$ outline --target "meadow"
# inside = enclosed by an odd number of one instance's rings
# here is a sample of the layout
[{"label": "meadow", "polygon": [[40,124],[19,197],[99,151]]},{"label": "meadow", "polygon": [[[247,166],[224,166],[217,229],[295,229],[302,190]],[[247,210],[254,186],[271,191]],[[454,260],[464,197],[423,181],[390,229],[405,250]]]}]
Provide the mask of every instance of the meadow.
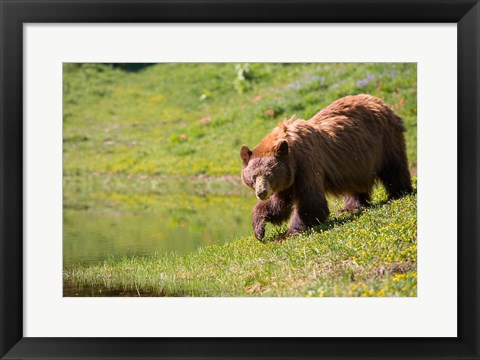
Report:
[{"label": "meadow", "polygon": [[304,234],[279,244],[270,241],[284,228],[268,227],[266,239],[259,243],[251,232],[251,209],[256,201],[254,194],[241,183],[239,149],[244,143],[252,147],[281,120],[294,114],[307,120],[324,106],[345,95],[368,93],[382,98],[405,120],[408,159],[412,174],[416,175],[416,64],[331,64],[64,64],[63,188],[64,204],[64,296],[416,296],[416,193],[388,203],[382,187],[376,187],[372,206],[355,215],[340,214],[341,199],[330,198],[332,213],[327,221]]}]

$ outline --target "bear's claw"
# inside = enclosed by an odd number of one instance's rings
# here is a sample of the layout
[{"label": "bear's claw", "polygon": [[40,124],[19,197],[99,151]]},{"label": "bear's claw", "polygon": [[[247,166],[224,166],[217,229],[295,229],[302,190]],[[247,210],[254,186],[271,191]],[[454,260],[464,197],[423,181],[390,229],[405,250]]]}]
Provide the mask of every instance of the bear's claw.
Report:
[{"label": "bear's claw", "polygon": [[265,235],[265,228],[266,222],[265,218],[258,213],[254,211],[252,220],[253,230],[254,234],[255,232],[255,236],[258,240],[262,240]]},{"label": "bear's claw", "polygon": [[253,227],[256,238],[259,240],[263,239],[263,238],[265,234],[265,224],[266,226],[265,220],[261,219],[254,219],[253,223]]},{"label": "bear's claw", "polygon": [[254,232],[257,239],[259,240],[263,239],[263,238],[265,234],[265,226],[257,226],[256,228],[255,226]]}]

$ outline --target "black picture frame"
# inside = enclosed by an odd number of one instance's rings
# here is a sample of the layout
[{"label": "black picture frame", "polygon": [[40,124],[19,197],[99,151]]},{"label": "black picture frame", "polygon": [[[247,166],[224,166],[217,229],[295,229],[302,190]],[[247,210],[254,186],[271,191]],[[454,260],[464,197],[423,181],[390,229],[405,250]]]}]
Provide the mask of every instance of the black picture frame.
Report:
[{"label": "black picture frame", "polygon": [[[480,302],[479,251],[479,190],[480,58],[480,5],[478,0],[298,0],[196,0],[126,0],[122,1],[92,0],[0,0],[1,26],[0,181],[0,358],[7,359],[73,358],[77,359],[126,358],[200,359],[217,358],[314,358],[451,359],[479,359],[479,306]],[[166,338],[27,338],[23,336],[23,86],[23,23],[138,23],[142,22],[227,22],[364,23],[456,23],[458,32],[458,298],[458,336],[454,338]]]}]

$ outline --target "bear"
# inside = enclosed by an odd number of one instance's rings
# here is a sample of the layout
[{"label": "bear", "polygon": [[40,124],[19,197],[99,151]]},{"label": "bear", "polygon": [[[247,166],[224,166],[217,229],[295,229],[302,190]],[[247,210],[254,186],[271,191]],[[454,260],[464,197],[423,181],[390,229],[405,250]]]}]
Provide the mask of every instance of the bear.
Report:
[{"label": "bear", "polygon": [[342,211],[356,212],[370,204],[370,193],[376,181],[380,181],[385,188],[389,199],[396,199],[412,191],[412,187],[407,158],[403,119],[399,116],[379,98],[364,94],[343,97],[322,109],[309,120],[296,120],[295,116],[280,123],[251,151],[246,144],[242,146],[240,152],[242,163],[241,179],[244,184],[254,190],[259,201],[253,209],[252,218],[254,234],[260,241],[264,236],[266,222],[278,225],[290,218],[288,231],[276,240],[281,241],[290,236],[298,235],[308,229],[325,221],[329,215],[329,210],[326,195],[344,196],[344,206]]}]

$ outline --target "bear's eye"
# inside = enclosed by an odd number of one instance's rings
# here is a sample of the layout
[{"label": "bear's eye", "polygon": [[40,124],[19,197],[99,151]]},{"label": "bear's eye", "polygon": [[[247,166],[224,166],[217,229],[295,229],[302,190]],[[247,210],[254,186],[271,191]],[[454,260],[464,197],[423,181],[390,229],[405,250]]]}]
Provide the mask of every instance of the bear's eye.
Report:
[{"label": "bear's eye", "polygon": [[256,180],[256,175],[253,175],[251,179],[253,184],[255,184]]}]

